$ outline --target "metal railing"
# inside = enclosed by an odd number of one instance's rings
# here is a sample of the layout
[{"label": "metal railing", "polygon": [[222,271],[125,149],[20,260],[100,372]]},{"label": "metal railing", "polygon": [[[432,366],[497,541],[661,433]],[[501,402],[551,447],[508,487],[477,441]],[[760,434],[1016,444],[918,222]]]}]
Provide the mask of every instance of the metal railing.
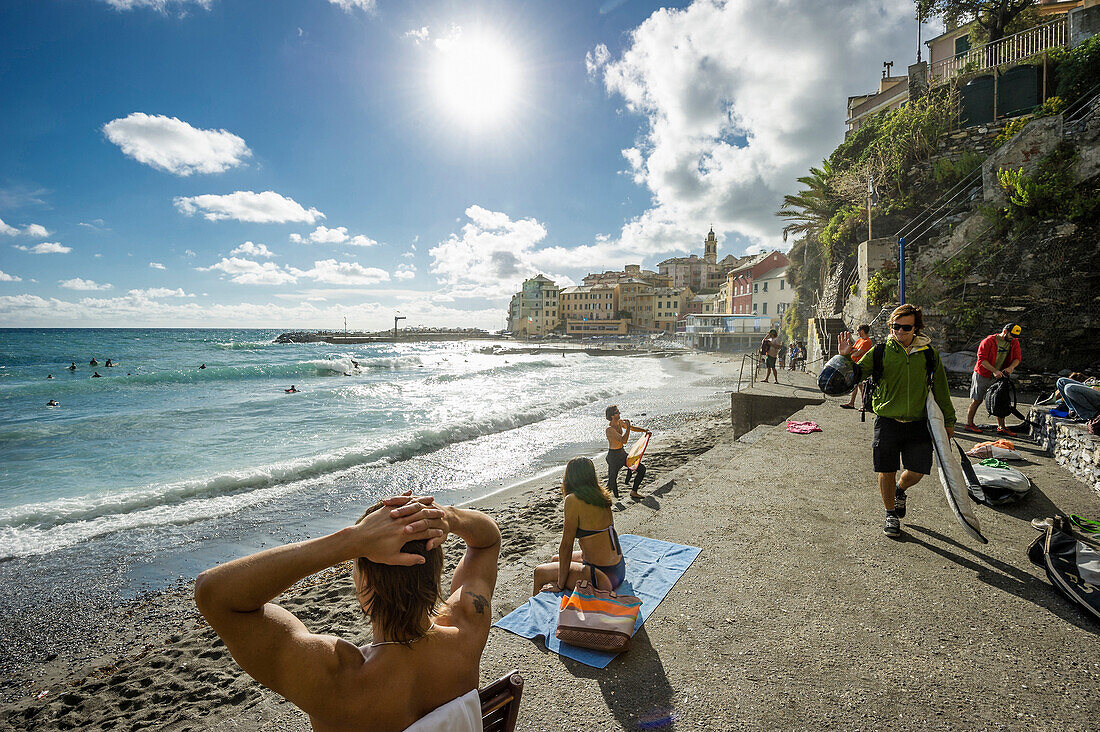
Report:
[{"label": "metal railing", "polygon": [[1025,30],[991,43],[985,44],[933,63],[930,69],[930,79],[933,84],[946,82],[961,73],[977,72],[1022,60],[1043,52],[1064,46],[1068,43],[1068,26],[1066,18],[1062,17],[1042,25]]},{"label": "metal railing", "polygon": [[751,359],[753,366],[750,370],[750,387],[754,386],[757,369],[757,365],[756,360],[757,354],[750,352],[743,354],[736,391],[740,391],[741,389],[745,364],[747,359]]}]

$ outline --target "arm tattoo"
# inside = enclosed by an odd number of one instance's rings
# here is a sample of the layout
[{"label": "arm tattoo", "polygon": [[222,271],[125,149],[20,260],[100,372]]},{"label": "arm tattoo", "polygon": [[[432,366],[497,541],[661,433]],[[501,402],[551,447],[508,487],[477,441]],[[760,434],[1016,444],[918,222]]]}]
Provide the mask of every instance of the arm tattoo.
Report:
[{"label": "arm tattoo", "polygon": [[485,609],[489,607],[490,603],[485,597],[479,594],[471,592],[465,593],[472,598],[475,609],[478,614],[484,614]]}]

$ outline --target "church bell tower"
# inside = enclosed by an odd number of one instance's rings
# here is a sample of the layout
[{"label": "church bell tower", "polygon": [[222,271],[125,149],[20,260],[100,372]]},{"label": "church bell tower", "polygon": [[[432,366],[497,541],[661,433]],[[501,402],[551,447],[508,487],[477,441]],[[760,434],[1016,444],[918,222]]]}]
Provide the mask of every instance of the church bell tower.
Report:
[{"label": "church bell tower", "polygon": [[717,262],[717,240],[712,226],[705,240],[705,253],[704,258],[706,262],[713,264]]}]

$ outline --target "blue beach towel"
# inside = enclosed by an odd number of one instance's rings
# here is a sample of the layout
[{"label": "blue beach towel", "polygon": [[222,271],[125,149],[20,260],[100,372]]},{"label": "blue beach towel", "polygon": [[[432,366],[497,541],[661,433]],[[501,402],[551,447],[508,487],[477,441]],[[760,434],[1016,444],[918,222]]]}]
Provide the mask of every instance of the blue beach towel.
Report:
[{"label": "blue beach towel", "polygon": [[[619,537],[626,564],[626,579],[616,592],[636,596],[642,600],[642,607],[633,632],[638,630],[700,553],[700,548],[628,534]],[[551,651],[593,667],[604,668],[617,655],[563,644],[554,636],[562,593],[542,592],[498,621],[494,625],[525,638],[545,637],[545,645]]]}]

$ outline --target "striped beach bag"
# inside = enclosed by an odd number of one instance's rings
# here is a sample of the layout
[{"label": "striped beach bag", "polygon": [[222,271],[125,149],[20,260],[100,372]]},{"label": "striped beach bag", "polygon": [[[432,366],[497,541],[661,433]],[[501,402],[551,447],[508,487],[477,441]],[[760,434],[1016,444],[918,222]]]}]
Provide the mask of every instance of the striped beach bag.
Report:
[{"label": "striped beach bag", "polygon": [[622,652],[627,649],[643,602],[637,597],[601,590],[592,586],[588,580],[580,580],[571,594],[562,596],[560,603],[556,636],[560,640],[571,645],[612,653]]}]

